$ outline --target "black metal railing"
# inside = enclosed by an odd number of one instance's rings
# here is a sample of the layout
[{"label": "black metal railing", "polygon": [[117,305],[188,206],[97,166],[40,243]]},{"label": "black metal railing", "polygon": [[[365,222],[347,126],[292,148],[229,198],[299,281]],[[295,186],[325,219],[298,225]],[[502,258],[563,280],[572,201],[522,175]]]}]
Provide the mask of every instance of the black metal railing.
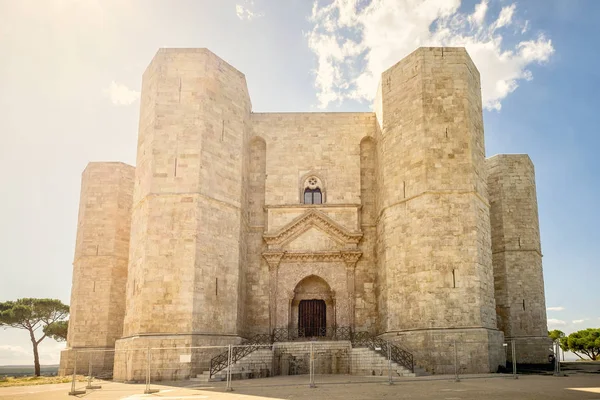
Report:
[{"label": "black metal railing", "polygon": [[412,372],[414,372],[414,357],[411,353],[397,344],[392,343],[372,335],[367,332],[356,332],[352,337],[352,347],[366,347],[375,351],[387,358],[390,357],[392,361],[406,368]]},{"label": "black metal railing", "polygon": [[[231,362],[232,364],[260,348],[265,348],[272,344],[272,337],[268,334],[258,334],[249,339],[242,342],[243,346],[237,347],[238,346],[232,347]],[[228,366],[229,358],[229,349],[211,359],[210,368],[210,377],[226,368]]]},{"label": "black metal railing", "polygon": [[318,327],[314,328],[277,328],[273,330],[273,342],[280,342],[300,340],[310,339],[313,340],[351,340],[352,336],[352,329],[349,327]]},{"label": "black metal railing", "polygon": [[[318,335],[310,337],[306,336],[306,331],[302,328],[278,328],[274,329],[271,335],[267,334],[258,334],[249,339],[242,342],[243,346],[237,347],[232,347],[231,363],[234,363],[260,348],[265,348],[276,342],[281,342],[310,339],[325,340],[347,340],[351,341],[352,347],[366,347],[375,351],[387,358],[389,356],[391,360],[414,373],[414,359],[411,353],[397,344],[392,343],[375,336],[365,331],[355,332],[349,327],[322,327],[315,331],[313,327],[310,332]],[[218,372],[226,368],[229,361],[229,354],[228,350],[211,359],[210,372],[211,377]]]}]

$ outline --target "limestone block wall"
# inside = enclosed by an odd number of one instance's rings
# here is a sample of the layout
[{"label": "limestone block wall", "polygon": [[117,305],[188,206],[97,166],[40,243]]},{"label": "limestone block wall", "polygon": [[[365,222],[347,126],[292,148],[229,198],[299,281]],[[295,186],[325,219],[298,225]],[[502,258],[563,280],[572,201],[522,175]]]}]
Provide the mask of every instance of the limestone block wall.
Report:
[{"label": "limestone block wall", "polygon": [[[82,175],[81,192],[75,252],[73,266],[73,277],[70,308],[70,316],[67,349],[61,353],[61,374],[71,373],[73,366],[73,349],[79,350],[78,364],[83,368],[87,368],[87,357],[84,361],[83,351],[114,348],[115,340],[122,335],[126,284],[132,199],[135,168],[126,164],[114,162],[96,162],[88,164]],[[94,360],[102,364],[100,355],[96,353]],[[112,354],[108,359],[108,363],[112,365]]]},{"label": "limestone block wall", "polygon": [[[259,221],[257,203],[263,201],[266,212],[265,220],[252,227],[253,232],[258,232],[259,226],[263,228],[263,233],[274,233],[311,209],[316,209],[353,233],[361,230],[361,210],[364,195],[371,204],[374,200],[372,186],[361,192],[361,141],[373,135],[375,128],[375,115],[371,113],[252,113],[251,118],[253,140],[265,141],[264,183],[250,185],[254,204],[249,212],[254,221]],[[247,329],[257,333],[268,331],[268,307],[264,306],[269,294],[265,285],[269,280],[269,268],[261,255],[265,245],[257,238],[249,241],[247,276],[247,306],[254,311],[247,316]],[[374,237],[364,238],[358,246],[365,255],[356,266],[355,298],[358,307],[356,323],[362,329],[368,326],[374,327],[377,316],[375,294],[375,265],[373,248],[375,241]],[[324,205],[302,205],[303,180],[311,174],[317,175],[323,184]],[[311,252],[323,248],[330,239],[314,232],[291,244],[290,250]],[[296,275],[304,270],[305,277],[314,263],[308,262],[291,267],[282,267],[282,271]],[[374,168],[374,157],[370,156],[367,163],[365,179],[370,181]],[[373,220],[368,220],[364,223],[370,224],[370,235],[375,235]],[[262,158],[251,157],[257,163],[263,163]],[[375,147],[371,141],[363,146]],[[370,212],[372,216],[374,206],[370,206]],[[251,182],[256,176],[251,172]],[[339,275],[346,279],[346,272]],[[344,317],[345,324],[351,319]]]},{"label": "limestone block wall", "polygon": [[184,341],[183,335],[191,335],[201,343],[204,336],[221,335],[235,341],[243,318],[240,313],[243,289],[240,274],[243,262],[239,247],[246,241],[245,232],[246,221],[242,219],[242,209],[247,202],[244,176],[247,166],[242,154],[247,145],[249,119],[251,107],[244,76],[206,49],[160,49],[143,76],[136,176],[132,221],[131,244],[124,336],[175,334]]},{"label": "limestone block wall", "polygon": [[496,304],[498,319],[498,326],[505,334],[507,340],[516,340],[518,362],[547,362],[548,352],[547,325],[539,226],[534,167],[528,155],[497,155],[486,160],[488,172],[488,182],[491,210],[492,241]]},{"label": "limestone block wall", "polygon": [[373,113],[252,113],[252,127],[253,135],[263,138],[266,142],[267,153],[266,172],[266,205],[292,205],[301,203],[300,188],[302,177],[312,173],[318,176],[324,182],[325,202],[329,204],[360,204],[360,143],[363,138],[373,134],[375,117]]},{"label": "limestone block wall", "polygon": [[395,334],[385,334],[384,338],[393,342],[397,342],[400,346],[410,349],[417,365],[432,374],[455,374],[455,362],[461,374],[468,373],[480,373],[497,372],[499,367],[506,365],[506,350],[503,346],[503,335],[501,331],[486,329],[459,329],[420,330],[413,332],[399,332]]},{"label": "limestone block wall", "polygon": [[[379,189],[378,260],[385,281],[380,281],[380,332],[401,332],[404,338],[411,335],[416,337],[431,329],[479,328],[481,336],[488,337],[487,330],[496,331],[490,231],[486,184],[481,95],[479,73],[463,48],[420,48],[382,74],[380,108],[381,132],[377,142],[380,173]],[[501,340],[494,345],[501,346]]]}]

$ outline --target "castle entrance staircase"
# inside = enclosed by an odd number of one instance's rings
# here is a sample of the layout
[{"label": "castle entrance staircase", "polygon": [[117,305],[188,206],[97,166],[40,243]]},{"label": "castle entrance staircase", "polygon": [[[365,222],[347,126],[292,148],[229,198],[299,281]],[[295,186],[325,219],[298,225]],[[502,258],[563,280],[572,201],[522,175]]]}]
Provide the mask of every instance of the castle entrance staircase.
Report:
[{"label": "castle entrance staircase", "polygon": [[[241,346],[232,348],[231,363],[232,379],[242,379],[286,375],[308,374],[311,351],[316,360],[315,372],[321,374],[386,375],[389,365],[388,356],[392,360],[391,365],[393,373],[397,376],[416,376],[425,374],[424,370],[415,367],[413,355],[401,347],[365,332],[354,332],[348,327],[338,327],[334,328],[319,328],[320,332],[310,332],[317,336],[307,336],[303,329],[290,330],[285,328],[275,329],[271,335],[256,335]],[[226,379],[229,354],[226,351],[211,359],[210,370],[204,372],[193,380],[204,381]]]}]

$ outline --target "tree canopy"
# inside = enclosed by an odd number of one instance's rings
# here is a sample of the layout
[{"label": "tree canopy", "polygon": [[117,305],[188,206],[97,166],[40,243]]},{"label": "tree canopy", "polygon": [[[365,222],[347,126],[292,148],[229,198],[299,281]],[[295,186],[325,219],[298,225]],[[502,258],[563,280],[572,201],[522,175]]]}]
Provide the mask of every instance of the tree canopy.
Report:
[{"label": "tree canopy", "polygon": [[[21,298],[15,301],[0,302],[0,326],[5,326],[27,330],[29,333],[33,348],[34,358],[34,367],[36,376],[40,376],[40,368],[38,350],[38,346],[42,340],[49,336],[63,340],[66,338],[66,331],[67,323],[65,320],[69,314],[69,306],[64,304],[60,300],[54,299]],[[36,339],[36,333],[41,327],[43,335]]]},{"label": "tree canopy", "polygon": [[67,337],[68,329],[68,321],[58,321],[46,326],[42,329],[45,335],[51,337],[55,340],[60,342],[61,341],[66,341]]},{"label": "tree canopy", "polygon": [[563,351],[570,351],[572,352],[582,359],[585,358],[580,355],[583,354],[593,360],[600,360],[600,328],[590,328],[571,333],[567,336],[562,331],[558,330],[549,331],[548,333],[550,338],[554,340],[560,340],[560,346]]},{"label": "tree canopy", "polygon": [[567,338],[567,345],[569,350],[582,358],[579,354],[580,353],[584,354],[592,360],[596,360],[600,359],[600,328],[589,328],[587,329],[571,333]]}]

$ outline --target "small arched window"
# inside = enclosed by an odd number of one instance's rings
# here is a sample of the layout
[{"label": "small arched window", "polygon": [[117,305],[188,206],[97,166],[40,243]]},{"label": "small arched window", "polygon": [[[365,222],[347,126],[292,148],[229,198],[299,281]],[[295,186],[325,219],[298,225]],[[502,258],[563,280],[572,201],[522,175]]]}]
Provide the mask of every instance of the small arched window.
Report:
[{"label": "small arched window", "polygon": [[323,204],[323,195],[320,186],[320,180],[315,177],[310,177],[305,181],[304,190],[304,204]]},{"label": "small arched window", "polygon": [[306,188],[304,192],[304,203],[307,204],[322,204],[322,194],[320,189],[318,188],[314,189]]}]

